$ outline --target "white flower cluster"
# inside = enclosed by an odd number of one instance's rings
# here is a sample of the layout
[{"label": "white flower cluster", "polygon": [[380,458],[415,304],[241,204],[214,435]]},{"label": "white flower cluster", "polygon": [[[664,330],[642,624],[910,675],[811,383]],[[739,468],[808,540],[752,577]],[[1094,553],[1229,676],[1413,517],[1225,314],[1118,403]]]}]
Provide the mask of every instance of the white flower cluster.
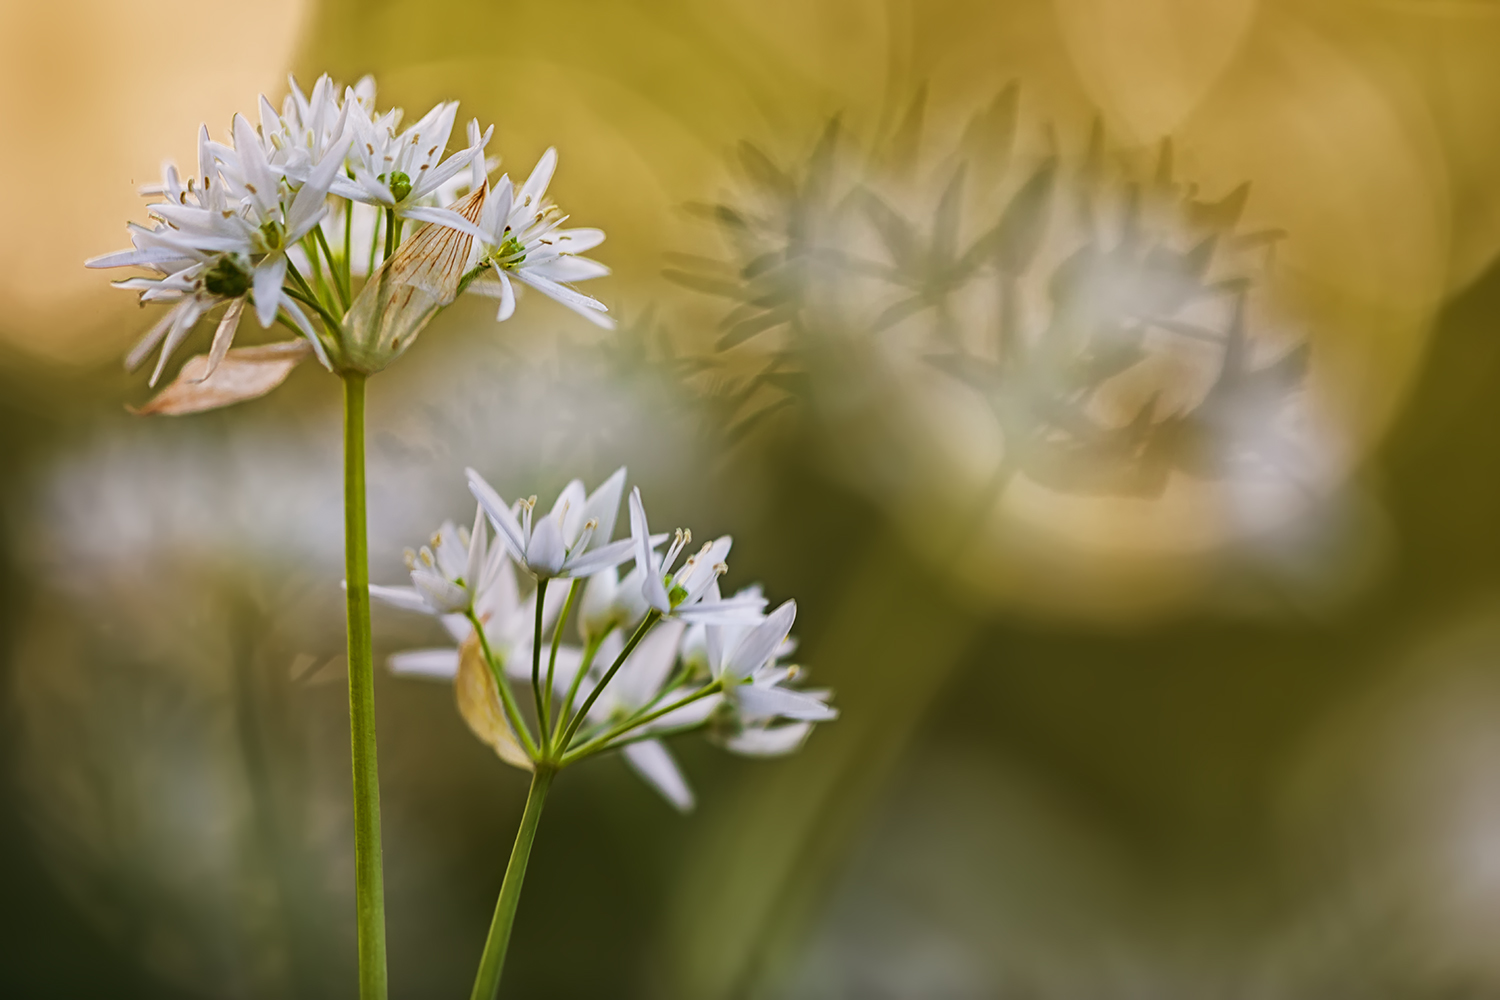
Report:
[{"label": "white flower cluster", "polygon": [[[468,480],[479,504],[471,531],[445,523],[421,552],[408,552],[411,587],[370,587],[372,596],[394,606],[441,617],[455,645],[397,653],[388,662],[397,674],[456,680],[460,707],[471,728],[508,762],[523,768],[558,766],[618,748],[631,768],[680,810],[693,807],[693,795],[662,737],[702,729],[732,752],[755,756],[785,755],[801,746],[814,722],[836,718],[827,691],[793,688],[803,671],[786,661],[796,647],[789,634],[797,611],[793,600],[770,611],[759,586],[725,598],[718,587],[732,543],[728,536],[715,539],[677,565],[692,536],[678,530],[664,556],[657,551],[669,537],[651,534],[638,488],[629,495],[631,536],[611,542],[625,481],[623,467],[589,495],[578,480],[568,483],[548,513],[537,513],[535,496],[509,505],[472,469]],[[513,686],[536,685],[533,711],[524,719]],[[499,544],[491,545],[486,521],[494,526]],[[547,586],[553,580],[569,580],[571,589]],[[633,560],[635,565],[621,579],[620,565]]]},{"label": "white flower cluster", "polygon": [[[402,261],[408,285],[439,252],[446,253],[444,288],[425,288],[439,308],[463,289],[498,299],[500,321],[515,312],[514,278],[556,300],[601,326],[612,326],[603,305],[568,284],[609,274],[607,267],[579,255],[604,241],[599,229],[562,229],[566,216],[544,196],[558,159],[550,148],[519,189],[504,175],[491,186],[485,152],[492,132],[471,121],[464,148],[448,155],[458,103],[442,103],[403,129],[401,109],[377,112],[373,78],[340,91],[326,75],[305,95],[293,79],[280,111],[262,96],[257,125],[237,113],[226,144],[215,140],[200,126],[196,174],[185,179],[168,163],[162,184],[146,188],[152,225],[130,224],[132,248],[90,259],[87,267],[139,267],[149,274],[116,283],[140,293],[141,300],[172,305],[130,353],[126,364],[133,369],[161,348],[151,383],[156,384],[173,353],[208,312],[224,306],[200,382],[212,374],[228,353],[243,311],[250,305],[263,329],[279,320],[302,336],[327,368],[345,367],[346,341],[360,334],[347,328],[371,310],[356,311],[352,276],[374,275],[395,265],[401,248],[431,226],[452,233],[454,240],[426,239],[418,249],[429,259]],[[394,308],[392,293],[378,300],[374,310]]]}]

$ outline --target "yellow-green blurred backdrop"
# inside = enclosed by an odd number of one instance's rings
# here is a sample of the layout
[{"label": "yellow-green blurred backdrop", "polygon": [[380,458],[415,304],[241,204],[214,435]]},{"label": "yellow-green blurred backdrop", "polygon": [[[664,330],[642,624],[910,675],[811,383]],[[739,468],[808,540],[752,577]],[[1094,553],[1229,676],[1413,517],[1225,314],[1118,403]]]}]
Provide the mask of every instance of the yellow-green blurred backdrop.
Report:
[{"label": "yellow-green blurred backdrop", "polygon": [[[372,573],[394,583],[401,548],[463,509],[465,464],[524,495],[627,464],[669,520],[736,534],[735,578],[799,600],[803,658],[844,714],[786,762],[742,762],[690,743],[680,751],[701,808],[678,818],[610,760],[568,774],[542,827],[504,988],[512,996],[769,997],[1483,996],[1500,991],[1500,527],[1500,5],[1486,0],[1025,0],[1010,2],[304,2],[168,7],[0,2],[0,174],[10,237],[0,243],[0,430],[4,467],[0,984],[13,996],[352,996],[354,951],[339,579],[336,385],[308,369],[266,399],[203,417],[146,421],[125,412],[147,392],[117,361],[149,318],[81,261],[120,246],[163,157],[187,160],[200,121],[217,135],[262,92],[279,102],[286,78],[378,76],[381,102],[417,112],[443,98],[496,127],[493,149],[514,177],[551,144],[562,157],[553,189],[577,222],[608,231],[599,255],[615,272],[595,290],[623,322],[605,337],[542,301],[501,327],[482,304],[455,307],[372,390]],[[1072,488],[1025,469],[985,494],[997,432],[903,341],[911,330],[813,345],[800,392],[744,436],[729,429],[758,403],[733,394],[779,350],[776,332],[718,352],[727,303],[663,277],[682,263],[731,253],[702,204],[747,205],[744,142],[794,173],[836,117],[854,163],[914,162],[891,201],[915,219],[934,213],[959,135],[1013,83],[1020,100],[1014,163],[1083,162],[1091,134],[1107,136],[1109,170],[1149,177],[1169,138],[1174,198],[1215,200],[1248,183],[1244,221],[1255,254],[1253,330],[1308,351],[1294,442],[1302,474],[1283,492],[1178,470],[1152,490],[1101,487],[1085,451]],[[443,689],[382,676],[379,699],[393,993],[460,996],[473,971],[525,785],[467,735]],[[1202,365],[1170,358],[1138,393],[1187,394]],[[378,620],[377,654],[433,640],[420,622]],[[1040,271],[1017,279],[1044,312],[1061,296]],[[991,321],[983,309],[955,314],[963,337]]]}]

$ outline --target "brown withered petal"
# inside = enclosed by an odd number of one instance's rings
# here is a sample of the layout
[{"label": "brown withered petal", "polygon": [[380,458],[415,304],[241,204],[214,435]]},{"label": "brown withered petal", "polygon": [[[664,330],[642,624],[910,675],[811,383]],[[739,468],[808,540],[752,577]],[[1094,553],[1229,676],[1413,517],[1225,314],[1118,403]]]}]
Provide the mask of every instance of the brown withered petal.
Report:
[{"label": "brown withered petal", "polygon": [[230,349],[210,374],[210,355],[196,355],[185,363],[175,380],[142,407],[129,409],[135,414],[178,415],[201,412],[256,398],[269,392],[283,382],[294,367],[311,354],[311,347],[307,341],[299,339],[260,346]]},{"label": "brown withered petal", "polygon": [[[473,238],[469,234],[435,223],[429,223],[407,241],[372,275],[352,305],[345,322],[346,336],[343,365],[368,373],[378,372],[407,348],[438,310],[454,301],[469,257]],[[471,222],[477,222],[482,211],[487,189],[480,187],[452,208]]]},{"label": "brown withered petal", "polygon": [[505,715],[493,675],[484,662],[477,636],[471,634],[460,648],[460,664],[455,680],[455,694],[459,712],[473,733],[483,742],[492,748],[503,761],[515,767],[528,771],[532,770],[532,763],[518,741]]}]

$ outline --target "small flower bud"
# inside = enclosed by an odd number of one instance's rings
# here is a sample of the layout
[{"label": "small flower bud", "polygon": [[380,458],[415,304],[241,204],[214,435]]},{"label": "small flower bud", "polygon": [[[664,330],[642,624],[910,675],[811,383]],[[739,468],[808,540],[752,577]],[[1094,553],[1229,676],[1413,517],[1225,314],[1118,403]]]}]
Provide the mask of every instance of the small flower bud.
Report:
[{"label": "small flower bud", "polygon": [[[437,312],[455,300],[470,253],[472,236],[438,224],[428,224],[407,241],[372,275],[355,300],[344,321],[343,342],[336,363],[341,368],[370,374],[379,371],[406,350]],[[485,189],[481,187],[453,208],[472,222],[476,222],[483,207]]]}]

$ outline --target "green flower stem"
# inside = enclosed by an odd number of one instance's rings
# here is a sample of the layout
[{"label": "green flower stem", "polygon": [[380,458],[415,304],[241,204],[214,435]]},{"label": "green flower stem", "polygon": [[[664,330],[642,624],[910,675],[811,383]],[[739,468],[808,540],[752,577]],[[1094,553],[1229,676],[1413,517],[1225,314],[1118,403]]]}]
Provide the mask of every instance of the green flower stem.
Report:
[{"label": "green flower stem", "polygon": [[573,737],[592,706],[632,652],[646,634],[661,618],[661,613],[653,609],[646,616],[608,670],[591,692],[569,723],[562,739],[558,744],[559,751],[565,753]]},{"label": "green flower stem", "polygon": [[562,706],[558,713],[553,739],[554,745],[561,746],[560,736],[582,681],[588,672],[607,632],[605,634],[589,638],[586,643],[582,659]]},{"label": "green flower stem", "polygon": [[387,974],[381,841],[368,571],[364,437],[365,375],[351,372],[344,374],[345,396],[345,529],[348,666],[355,837],[356,891],[360,1000],[386,1000]]},{"label": "green flower stem", "polygon": [[377,269],[377,249],[380,245],[380,240],[382,229],[382,222],[387,218],[384,214],[377,211],[374,225],[374,229],[368,253],[367,269],[366,273],[367,277],[373,277]]},{"label": "green flower stem", "polygon": [[334,289],[338,296],[339,304],[347,312],[351,301],[350,290],[347,279],[347,275],[342,273],[320,224],[313,228],[317,243],[327,260]]},{"label": "green flower stem", "polygon": [[352,268],[352,230],[353,200],[345,200],[342,272],[343,285],[346,295],[346,300],[352,301],[352,284],[351,280]]},{"label": "green flower stem", "polygon": [[382,261],[389,259],[394,252],[397,237],[396,220],[394,209],[387,208],[384,214],[386,223],[385,232],[384,250]]},{"label": "green flower stem", "polygon": [[606,748],[611,741],[639,727],[721,690],[723,686],[722,680],[717,680],[695,692],[659,709],[630,717],[609,730],[587,741],[574,751],[563,756],[560,763],[563,767],[572,764]]},{"label": "green flower stem", "polygon": [[471,1000],[492,1000],[496,996],[523,883],[545,798],[556,771],[549,765],[539,765],[535,770],[522,819],[511,854],[471,995]]},{"label": "green flower stem", "polygon": [[286,289],[292,296],[315,310],[335,335],[341,335],[342,327],[339,318],[333,315],[326,306],[311,289],[294,264],[288,259],[288,272],[294,281],[294,287]]},{"label": "green flower stem", "polygon": [[493,654],[482,623],[471,607],[467,616],[477,636],[487,665],[495,682],[510,724],[523,744],[528,756],[534,759],[538,756],[538,748],[523,720],[501,666]]},{"label": "green flower stem", "polygon": [[545,756],[549,743],[549,725],[543,701],[540,677],[540,660],[542,640],[545,598],[549,580],[544,578],[537,583],[534,640],[532,647],[533,659],[531,681],[540,742]]},{"label": "green flower stem", "polygon": [[[581,579],[575,578],[571,585],[552,638],[545,684],[543,706],[550,715],[552,704],[552,695],[556,660],[563,632],[571,614],[575,601],[583,583]],[[553,727],[549,724],[543,726],[542,733],[545,748],[550,748]]]}]

